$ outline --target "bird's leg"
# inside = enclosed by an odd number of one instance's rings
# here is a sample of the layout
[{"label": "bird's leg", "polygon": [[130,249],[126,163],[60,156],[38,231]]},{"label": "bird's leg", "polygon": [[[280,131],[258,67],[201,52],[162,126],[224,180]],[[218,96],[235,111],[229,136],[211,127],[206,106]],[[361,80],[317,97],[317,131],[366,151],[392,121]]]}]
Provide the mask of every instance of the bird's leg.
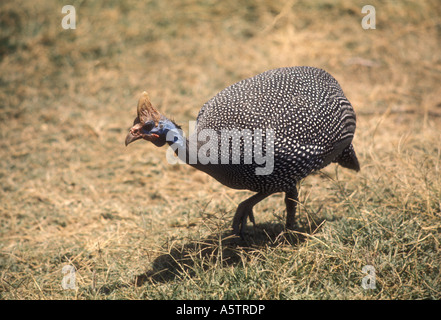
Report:
[{"label": "bird's leg", "polygon": [[254,225],[255,223],[253,212],[253,207],[259,202],[271,194],[267,193],[262,193],[260,192],[251,197],[239,204],[238,209],[237,207],[236,213],[233,219],[233,230],[234,234],[239,235],[243,238],[243,232],[248,218],[249,216]]},{"label": "bird's leg", "polygon": [[296,208],[298,200],[298,193],[296,188],[293,189],[285,193],[286,214],[286,229],[293,229],[295,224],[295,218]]}]

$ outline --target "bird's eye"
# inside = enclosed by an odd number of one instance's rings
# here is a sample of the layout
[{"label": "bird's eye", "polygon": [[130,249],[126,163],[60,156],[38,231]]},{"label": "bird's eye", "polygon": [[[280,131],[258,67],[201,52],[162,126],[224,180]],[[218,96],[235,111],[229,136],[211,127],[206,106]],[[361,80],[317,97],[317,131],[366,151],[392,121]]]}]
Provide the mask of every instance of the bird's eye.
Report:
[{"label": "bird's eye", "polygon": [[155,122],[150,120],[150,121],[145,122],[145,124],[143,126],[143,130],[147,131],[151,131],[154,127],[155,126]]}]

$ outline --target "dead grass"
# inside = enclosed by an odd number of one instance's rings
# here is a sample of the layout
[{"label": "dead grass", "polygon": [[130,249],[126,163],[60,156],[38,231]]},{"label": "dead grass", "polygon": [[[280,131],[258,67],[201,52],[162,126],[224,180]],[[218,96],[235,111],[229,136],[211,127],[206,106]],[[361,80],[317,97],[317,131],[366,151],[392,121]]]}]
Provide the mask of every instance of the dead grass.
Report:
[{"label": "dead grass", "polygon": [[[440,273],[441,159],[441,55],[441,7],[438,1],[372,1],[377,11],[377,30],[362,30],[361,25],[363,1],[223,1],[218,4],[202,1],[72,1],[77,10],[77,30],[62,30],[62,1],[2,1],[0,7],[0,136],[0,202],[0,294],[2,299],[226,299],[441,299]],[[125,149],[123,140],[134,116],[136,98],[145,89],[160,110],[184,125],[195,118],[201,105],[221,89],[238,80],[272,68],[290,65],[309,65],[324,68],[337,78],[358,114],[355,144],[363,170],[357,174],[332,166],[303,181],[300,192],[300,227],[295,233],[281,234],[284,209],[281,195],[275,195],[256,206],[258,226],[242,244],[228,238],[231,219],[236,205],[251,193],[227,189],[209,177],[186,166],[170,166],[165,159],[165,151],[139,142]],[[377,289],[366,290],[361,287],[363,265],[372,264],[377,270]],[[62,290],[62,269],[65,264],[75,265],[77,290]]]}]

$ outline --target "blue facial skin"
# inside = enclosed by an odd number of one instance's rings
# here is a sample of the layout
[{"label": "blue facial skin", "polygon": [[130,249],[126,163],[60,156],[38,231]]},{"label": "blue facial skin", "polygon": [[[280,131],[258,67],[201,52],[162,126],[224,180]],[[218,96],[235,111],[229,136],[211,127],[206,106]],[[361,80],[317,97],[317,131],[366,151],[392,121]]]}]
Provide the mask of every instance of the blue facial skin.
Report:
[{"label": "blue facial skin", "polygon": [[172,144],[177,142],[179,143],[183,141],[182,131],[178,128],[176,126],[173,122],[168,119],[161,119],[156,127],[154,121],[150,120],[145,122],[145,123],[141,130],[143,134],[151,135],[154,134],[159,138],[150,140],[156,145],[159,146],[163,146],[167,142]]}]

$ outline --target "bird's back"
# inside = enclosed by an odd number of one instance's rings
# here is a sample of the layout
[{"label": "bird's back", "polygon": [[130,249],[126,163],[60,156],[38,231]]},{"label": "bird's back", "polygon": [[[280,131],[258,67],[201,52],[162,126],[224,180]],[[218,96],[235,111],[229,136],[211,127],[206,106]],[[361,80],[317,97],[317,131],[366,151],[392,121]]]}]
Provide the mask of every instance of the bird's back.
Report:
[{"label": "bird's back", "polygon": [[[201,109],[197,118],[196,134],[208,129],[217,132],[220,136],[222,132],[235,130],[256,132],[258,130],[264,134],[270,130],[274,133],[274,168],[270,175],[255,175],[256,164],[223,164],[214,165],[206,171],[224,184],[234,188],[249,189],[255,191],[270,190],[275,192],[288,190],[300,179],[305,177],[313,171],[321,168],[333,161],[348,148],[352,148],[351,143],[355,130],[355,114],[338,83],[330,74],[323,70],[311,67],[291,67],[271,70],[233,84],[220,92],[206,103]],[[242,150],[241,161],[244,155]]]}]

